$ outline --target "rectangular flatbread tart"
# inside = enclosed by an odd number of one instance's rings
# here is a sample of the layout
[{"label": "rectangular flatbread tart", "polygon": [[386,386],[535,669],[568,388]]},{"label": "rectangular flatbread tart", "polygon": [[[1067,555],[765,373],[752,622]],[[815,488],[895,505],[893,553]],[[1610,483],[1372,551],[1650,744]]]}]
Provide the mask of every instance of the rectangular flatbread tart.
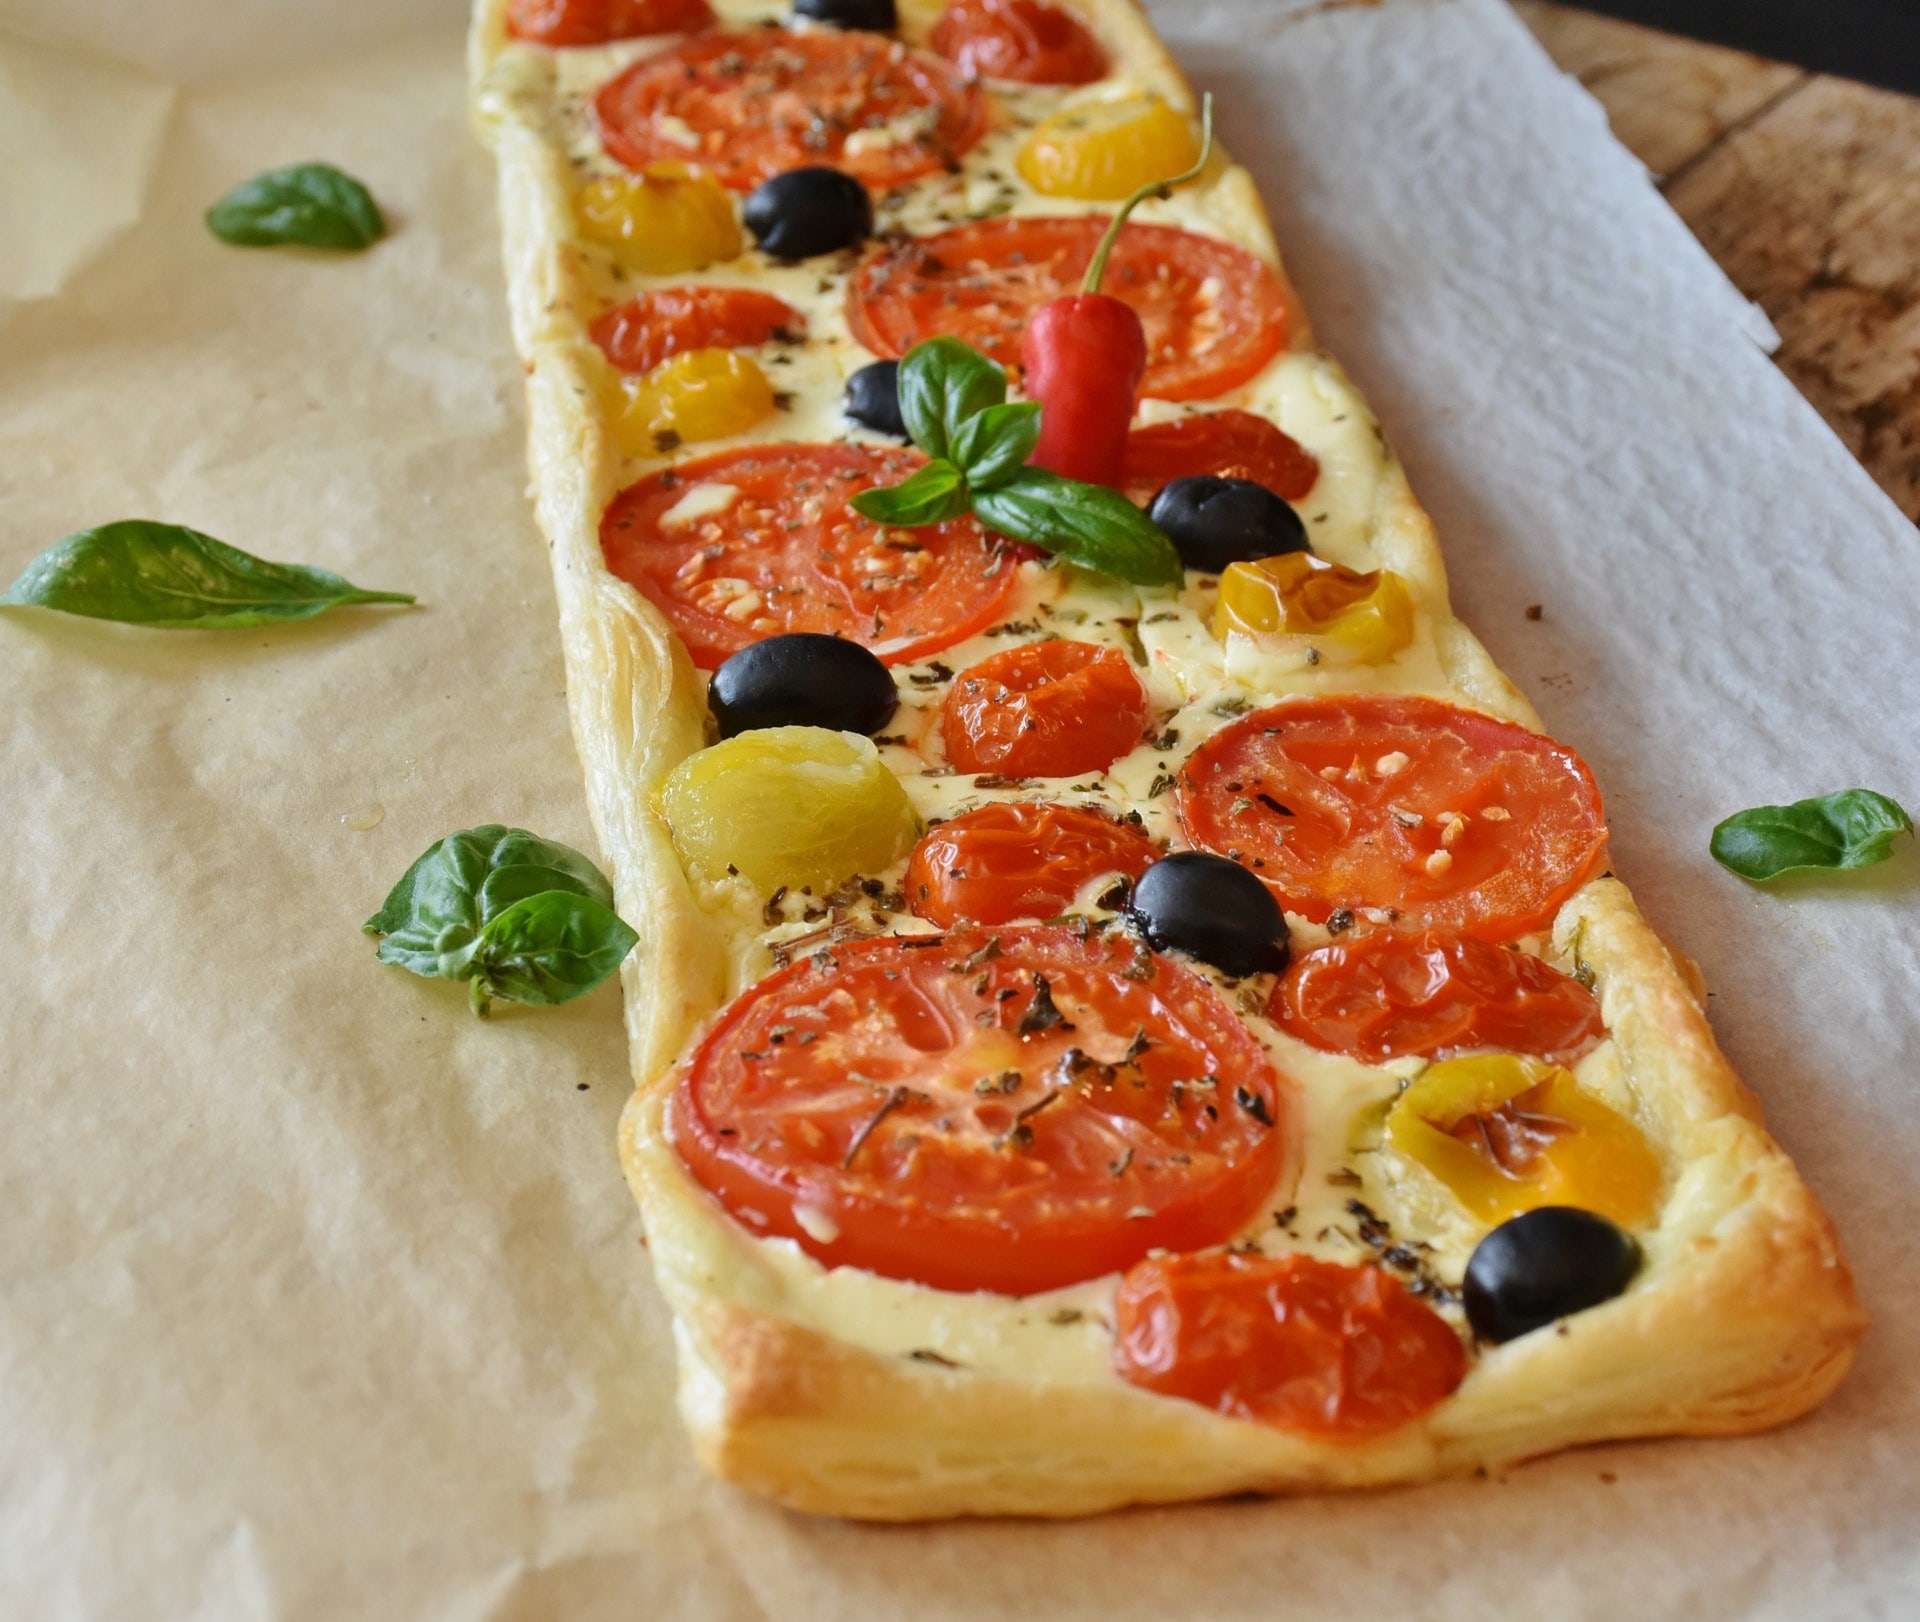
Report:
[{"label": "rectangular flatbread tart", "polygon": [[1374,416],[1310,332],[1249,175],[1212,144],[1210,116],[1129,0],[583,0],[478,0],[471,42],[474,116],[497,156],[512,330],[527,371],[533,498],[553,562],[573,724],[597,831],[638,946],[623,970],[634,1084],[619,1147],[677,1335],[680,1411],[709,1471],[798,1509],[875,1519],[1091,1513],[1130,1503],[1420,1482],[1606,1439],[1768,1428],[1820,1403],[1847,1369],[1864,1323],[1832,1227],[1713,1041],[1697,972],[1656,937],[1609,866],[1601,791],[1452,612],[1436,538]]}]

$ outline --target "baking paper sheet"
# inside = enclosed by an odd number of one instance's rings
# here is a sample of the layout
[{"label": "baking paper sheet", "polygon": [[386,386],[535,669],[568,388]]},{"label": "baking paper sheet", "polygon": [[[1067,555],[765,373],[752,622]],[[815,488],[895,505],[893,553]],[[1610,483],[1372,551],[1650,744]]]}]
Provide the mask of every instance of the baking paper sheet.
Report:
[{"label": "baking paper sheet", "polygon": [[[1909,1195],[1920,1150],[1914,850],[1867,874],[1756,891],[1711,864],[1706,833],[1729,810],[1863,783],[1920,803],[1910,691],[1920,660],[1920,540],[1760,353],[1750,312],[1498,0],[1395,0],[1380,6],[1164,0],[1154,14],[1263,188],[1319,330],[1368,392],[1442,528],[1460,609],[1606,787],[1620,869],[1659,928],[1704,966],[1720,1038],[1838,1221],[1876,1321],[1853,1376],[1817,1416],[1771,1437],[1592,1449],[1486,1480],[1371,1496],[1138,1511],[1085,1523],[869,1528],[790,1516],[699,1476],[672,1408],[670,1336],[613,1152],[627,1065],[613,987],[566,1009],[473,1021],[460,989],[377,968],[359,926],[419,849],[452,827],[503,819],[593,848],[568,728],[546,561],[524,497],[519,367],[507,344],[488,158],[465,129],[458,3],[0,0],[0,141],[38,130],[0,166],[0,267],[41,266],[0,302],[0,577],[68,530],[125,516],[161,517],[423,600],[258,634],[153,633],[44,616],[0,616],[5,1125],[0,1132],[0,1615],[35,1618],[1075,1618],[1902,1617],[1920,1613],[1920,1305]],[[235,179],[308,157],[360,174],[390,210],[395,235],[360,258],[234,250],[208,237],[200,211]]]}]

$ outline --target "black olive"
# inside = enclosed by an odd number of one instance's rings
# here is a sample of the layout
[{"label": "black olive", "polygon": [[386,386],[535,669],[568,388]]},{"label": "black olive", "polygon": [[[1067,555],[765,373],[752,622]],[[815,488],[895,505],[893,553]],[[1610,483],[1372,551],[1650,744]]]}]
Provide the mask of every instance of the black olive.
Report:
[{"label": "black olive", "polygon": [[1293,508],[1272,491],[1252,480],[1201,475],[1172,480],[1153,497],[1148,516],[1168,534],[1186,567],[1212,574],[1222,573],[1229,564],[1310,549],[1304,524]]},{"label": "black olive", "polygon": [[1466,1316],[1477,1337],[1500,1344],[1622,1294],[1641,1267],[1641,1251],[1633,1237],[1599,1214],[1571,1207],[1547,1206],[1527,1211],[1494,1228],[1476,1247],[1466,1269],[1463,1294]]},{"label": "black olive", "polygon": [[1234,976],[1284,969],[1289,955],[1287,928],[1281,907],[1264,884],[1246,868],[1223,856],[1183,851],[1166,857],[1149,867],[1134,888],[1127,910],[1155,949],[1184,951]]},{"label": "black olive", "polygon": [[888,33],[896,31],[898,24],[895,0],[794,0],[792,11],[795,17],[833,25],[841,28]]},{"label": "black olive", "polygon": [[884,360],[871,363],[854,372],[848,379],[842,398],[842,413],[854,423],[881,434],[904,441],[910,438],[901,413],[898,394],[898,361]]},{"label": "black olive", "polygon": [[742,218],[763,251],[777,259],[798,260],[828,253],[859,243],[871,233],[873,221],[872,201],[865,187],[853,177],[831,167],[811,166],[784,171],[759,184],[746,199]]},{"label": "black olive", "polygon": [[861,644],[821,633],[799,632],[770,636],[733,654],[716,669],[709,687],[708,702],[723,738],[761,728],[800,725],[871,734],[885,726],[895,712],[899,698],[892,677],[878,658]]}]

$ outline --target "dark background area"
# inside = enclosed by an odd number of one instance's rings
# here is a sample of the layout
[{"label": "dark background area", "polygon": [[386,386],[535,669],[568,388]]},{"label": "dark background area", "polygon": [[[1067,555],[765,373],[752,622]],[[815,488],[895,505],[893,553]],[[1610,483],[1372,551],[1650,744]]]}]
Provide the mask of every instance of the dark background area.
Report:
[{"label": "dark background area", "polygon": [[1920,95],[1920,0],[1575,0],[1583,9],[1743,49],[1815,70]]}]

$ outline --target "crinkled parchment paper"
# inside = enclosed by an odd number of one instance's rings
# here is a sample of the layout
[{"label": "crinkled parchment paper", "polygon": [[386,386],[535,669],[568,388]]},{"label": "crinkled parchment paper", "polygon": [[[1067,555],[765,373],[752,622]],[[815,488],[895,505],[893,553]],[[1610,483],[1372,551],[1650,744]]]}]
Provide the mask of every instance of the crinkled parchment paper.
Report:
[{"label": "crinkled parchment paper", "polygon": [[[1758,892],[1712,866],[1706,832],[1728,810],[1863,783],[1920,802],[1911,693],[1920,661],[1920,542],[1761,354],[1753,320],[1573,87],[1494,0],[1299,7],[1242,0],[1161,0],[1157,17],[1262,185],[1319,329],[1367,389],[1442,526],[1461,609],[1607,788],[1620,867],[1657,925],[1706,969],[1720,1036],[1840,1223],[1876,1322],[1854,1376],[1813,1419],[1766,1438],[1587,1450],[1493,1479],[1376,1496],[1141,1511],[1077,1525],[977,1524],[892,1531],[794,1518],[699,1477],[672,1412],[670,1339],[613,1150],[627,1067],[614,987],[565,1009],[474,1022],[459,989],[378,968],[358,927],[418,850],[453,826],[511,820],[590,848],[542,547],[524,499],[519,368],[507,345],[488,158],[466,131],[457,1],[0,0],[0,310],[0,578],[66,531],[130,515],[186,522],[253,550],[421,594],[417,611],[355,610],[287,631],[163,634],[43,616],[0,616],[6,967],[0,1001],[0,1615],[52,1618],[1200,1618],[1910,1616],[1920,1610],[1919,1264],[1907,1203],[1920,1150],[1914,852],[1855,878]],[[394,236],[359,258],[235,250],[206,235],[201,209],[251,171],[321,157],[365,178],[392,213]]]}]

